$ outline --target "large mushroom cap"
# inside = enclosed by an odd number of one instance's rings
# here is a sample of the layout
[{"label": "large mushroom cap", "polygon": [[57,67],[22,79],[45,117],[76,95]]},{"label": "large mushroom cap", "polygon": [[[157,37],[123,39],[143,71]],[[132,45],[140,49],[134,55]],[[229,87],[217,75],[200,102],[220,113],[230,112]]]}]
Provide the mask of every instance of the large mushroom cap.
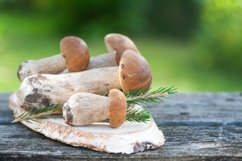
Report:
[{"label": "large mushroom cap", "polygon": [[81,39],[77,37],[73,36],[67,36],[62,39],[60,43],[60,47],[62,55],[65,59],[66,61],[66,65],[68,69],[69,72],[75,72],[79,71],[84,70],[86,69],[89,63],[90,59],[89,51],[86,43]]},{"label": "large mushroom cap", "polygon": [[138,54],[139,52],[136,46],[132,40],[128,37],[124,35],[115,33],[110,33],[112,34],[107,34],[104,39],[105,40],[105,44],[107,49],[109,53],[114,52],[116,55],[116,60],[117,64],[119,64],[122,54],[125,50],[132,50],[137,52]]},{"label": "large mushroom cap", "polygon": [[134,51],[130,50],[128,50],[124,52],[120,61],[119,70],[119,74],[121,86],[123,91],[126,92],[131,90],[140,89],[145,89],[150,87],[151,85],[152,80],[152,76],[149,64],[148,63],[144,57]]},{"label": "large mushroom cap", "polygon": [[126,119],[126,110],[127,106],[126,99],[125,95],[119,90],[117,89],[111,89],[109,92],[109,104],[108,106],[109,112],[108,116],[109,114],[110,127],[115,128],[116,128],[122,125],[122,124]]}]

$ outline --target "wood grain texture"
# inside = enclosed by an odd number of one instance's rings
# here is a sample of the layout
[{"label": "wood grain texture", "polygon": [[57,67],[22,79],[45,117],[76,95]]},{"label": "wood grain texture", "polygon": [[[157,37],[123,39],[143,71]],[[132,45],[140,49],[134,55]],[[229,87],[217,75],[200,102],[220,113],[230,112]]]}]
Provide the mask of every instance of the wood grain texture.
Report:
[{"label": "wood grain texture", "polygon": [[49,139],[25,127],[19,123],[15,124],[11,124],[13,117],[11,111],[7,108],[8,104],[8,98],[9,94],[0,94],[0,160],[34,160],[38,161],[43,160],[86,160],[113,160],[117,159],[120,160],[181,160],[232,160],[242,160],[242,93],[185,93],[183,94],[178,94],[168,99],[164,102],[156,106],[148,107],[153,114],[155,120],[159,127],[163,132],[166,138],[166,144],[160,149],[130,155],[110,154],[92,151],[84,148],[75,148]]}]

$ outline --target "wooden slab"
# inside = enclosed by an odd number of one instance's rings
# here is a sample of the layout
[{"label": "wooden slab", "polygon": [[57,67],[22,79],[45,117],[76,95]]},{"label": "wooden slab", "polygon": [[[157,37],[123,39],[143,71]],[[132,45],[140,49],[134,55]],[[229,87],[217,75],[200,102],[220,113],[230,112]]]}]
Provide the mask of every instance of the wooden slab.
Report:
[{"label": "wooden slab", "polygon": [[8,108],[8,100],[9,94],[4,93],[0,94],[0,161],[17,161],[21,160],[28,161],[40,161],[44,160],[53,161],[60,161],[67,160],[71,161],[82,160],[103,161],[122,160],[136,160],[140,161],[145,160],[158,161],[162,160],[169,161],[177,160],[182,161],[190,160],[201,161],[219,160],[224,161],[233,161],[242,160],[242,93],[207,93],[186,93],[176,94],[160,104],[155,106],[150,106],[149,109],[153,114],[154,119],[160,129],[164,133],[166,141],[163,147],[156,149],[130,155],[113,154],[98,152],[84,148],[70,146],[48,138],[28,128],[20,123],[11,124],[13,117],[12,112]]},{"label": "wooden slab", "polygon": [[[109,123],[101,122],[103,123],[95,123],[89,126],[75,127],[65,124],[63,118],[59,117],[60,118],[52,118],[35,120],[21,121],[21,123],[33,130],[38,132],[50,138],[73,146],[89,148],[98,151],[102,151],[112,153],[121,153],[128,154],[135,153],[151,149],[155,149],[163,145],[165,140],[162,132],[158,128],[153,120],[146,123],[142,123],[126,122],[119,128],[114,129],[109,127]],[[16,104],[16,99],[15,94],[10,96],[10,102],[9,106],[11,110],[13,110],[15,116],[19,115],[25,111]],[[137,106],[134,108],[141,108],[143,107]]]}]

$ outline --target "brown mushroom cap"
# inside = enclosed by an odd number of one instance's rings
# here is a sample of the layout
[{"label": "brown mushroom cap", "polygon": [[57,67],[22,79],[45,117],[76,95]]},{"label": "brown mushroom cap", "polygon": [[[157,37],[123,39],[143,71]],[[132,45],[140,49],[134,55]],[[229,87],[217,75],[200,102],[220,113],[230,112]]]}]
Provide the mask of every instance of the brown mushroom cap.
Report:
[{"label": "brown mushroom cap", "polygon": [[69,72],[75,72],[79,71],[84,70],[86,69],[89,63],[90,59],[89,51],[86,43],[81,39],[77,37],[73,36],[67,36],[62,39],[60,43],[60,47],[62,55],[65,58],[66,62],[66,67],[67,67]]},{"label": "brown mushroom cap", "polygon": [[122,124],[126,119],[126,110],[127,106],[126,99],[125,95],[120,90],[116,89],[111,89],[109,92],[109,104],[108,106],[109,112],[108,116],[109,114],[110,127],[115,128],[117,128],[121,126]]},{"label": "brown mushroom cap", "polygon": [[122,89],[125,92],[132,90],[139,89],[145,89],[150,87],[151,86],[152,78],[151,70],[149,65],[145,58],[142,55],[138,54],[134,51],[130,50],[126,50],[123,54],[121,60],[120,59],[119,72],[119,77]]},{"label": "brown mushroom cap", "polygon": [[126,36],[121,34],[113,33],[106,35],[104,39],[106,47],[109,53],[114,52],[116,55],[116,60],[117,64],[119,64],[122,54],[125,50],[132,50],[137,52],[138,54],[139,52],[136,46],[132,40]]}]

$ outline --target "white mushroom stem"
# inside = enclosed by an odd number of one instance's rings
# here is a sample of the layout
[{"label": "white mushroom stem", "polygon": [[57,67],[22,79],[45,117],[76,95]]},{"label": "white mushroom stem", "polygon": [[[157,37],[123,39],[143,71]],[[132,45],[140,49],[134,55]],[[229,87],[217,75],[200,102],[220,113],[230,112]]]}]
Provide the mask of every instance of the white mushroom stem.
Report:
[{"label": "white mushroom stem", "polygon": [[19,89],[16,94],[18,99],[17,101],[18,105],[27,110],[28,110],[34,107],[39,107],[48,106],[54,104],[64,104],[68,100],[70,96],[78,92],[86,92],[90,93],[103,94],[108,93],[109,90],[113,88],[121,89],[121,86],[119,78],[118,66],[112,67],[100,68],[79,72],[65,74],[53,75],[49,74],[35,75],[28,77],[23,81]]},{"label": "white mushroom stem", "polygon": [[46,73],[51,74],[55,74],[59,73],[65,69],[65,59],[60,55],[56,55],[54,56],[53,56],[37,60],[29,60],[24,62],[19,66],[18,73],[18,77],[21,81],[22,80],[27,77],[36,74]]},{"label": "white mushroom stem", "polygon": [[[18,76],[21,81],[22,81],[27,77],[36,74],[51,74],[68,73],[68,72],[65,65],[65,60],[60,54],[58,55],[57,55],[41,59],[37,60],[30,60],[22,63],[19,68],[18,72]],[[104,67],[117,66],[116,60],[115,53],[106,53],[95,57],[91,57],[89,64],[87,68],[88,69],[100,68]]]},{"label": "white mushroom stem", "polygon": [[89,93],[80,92],[71,96],[69,100],[64,104],[63,109],[63,116],[66,123],[69,124],[77,126],[88,125],[97,122],[103,121],[108,119],[108,97],[103,96]]},{"label": "white mushroom stem", "polygon": [[[106,53],[93,57],[91,57],[90,60],[89,64],[87,68],[87,70],[90,69],[101,68],[106,67],[117,66],[118,64],[116,62],[116,54],[114,53]],[[66,69],[59,74],[69,73],[68,72],[68,70]]]},{"label": "white mushroom stem", "polygon": [[93,57],[91,57],[89,64],[87,68],[88,69],[100,68],[104,67],[115,66],[119,65],[116,62],[116,54],[112,52],[113,53],[107,53],[103,54]]}]

